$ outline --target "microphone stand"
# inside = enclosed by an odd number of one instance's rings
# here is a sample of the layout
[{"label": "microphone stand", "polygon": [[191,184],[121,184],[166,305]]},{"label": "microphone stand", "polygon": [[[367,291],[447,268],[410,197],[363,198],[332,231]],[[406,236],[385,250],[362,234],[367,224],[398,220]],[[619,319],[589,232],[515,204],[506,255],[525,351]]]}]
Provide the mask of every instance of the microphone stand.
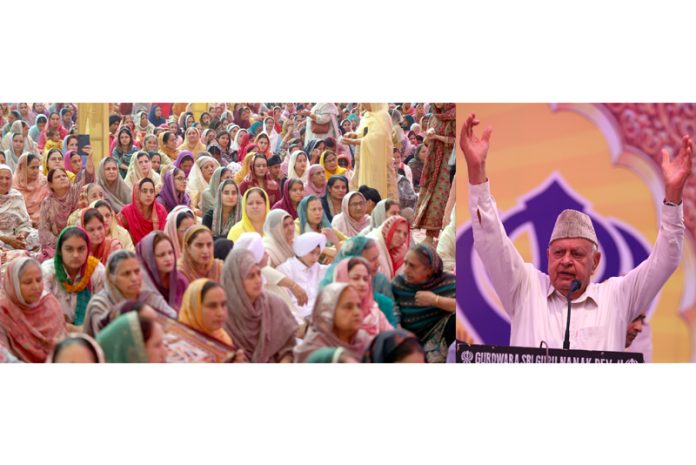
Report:
[{"label": "microphone stand", "polygon": [[563,349],[566,350],[570,349],[570,344],[569,340],[570,334],[571,308],[571,295],[580,288],[581,284],[578,280],[572,280],[571,287],[567,295],[567,321],[564,340],[563,345]]}]

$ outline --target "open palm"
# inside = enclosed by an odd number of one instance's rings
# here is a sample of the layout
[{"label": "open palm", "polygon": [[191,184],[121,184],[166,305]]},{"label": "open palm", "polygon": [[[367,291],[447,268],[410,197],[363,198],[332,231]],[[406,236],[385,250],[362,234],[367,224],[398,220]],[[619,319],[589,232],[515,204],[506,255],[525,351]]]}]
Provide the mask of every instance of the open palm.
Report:
[{"label": "open palm", "polygon": [[668,151],[664,149],[662,151],[662,160],[661,167],[667,196],[669,200],[676,200],[681,201],[681,194],[687,179],[690,175],[692,171],[693,157],[693,143],[688,135],[682,137],[682,144],[676,156],[671,161]]},{"label": "open palm", "polygon": [[473,166],[477,166],[485,163],[485,161],[489,147],[489,143],[492,130],[488,128],[485,129],[480,139],[474,135],[474,127],[481,123],[476,118],[475,114],[471,113],[467,118],[461,130],[460,139],[460,146],[464,154],[468,165]]}]

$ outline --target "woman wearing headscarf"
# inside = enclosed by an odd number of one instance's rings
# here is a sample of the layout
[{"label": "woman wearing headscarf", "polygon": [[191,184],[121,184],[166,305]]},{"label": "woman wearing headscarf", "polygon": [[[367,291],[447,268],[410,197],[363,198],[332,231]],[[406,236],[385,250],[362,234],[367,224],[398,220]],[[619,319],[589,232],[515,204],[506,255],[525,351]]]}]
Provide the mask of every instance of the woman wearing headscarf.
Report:
[{"label": "woman wearing headscarf", "polygon": [[180,152],[177,158],[173,164],[173,167],[183,170],[186,176],[187,180],[191,172],[195,162],[194,155],[189,151],[185,150]]},{"label": "woman wearing headscarf", "polygon": [[164,131],[158,135],[158,142],[159,152],[162,156],[162,165],[165,166],[170,164],[176,160],[179,155],[179,151],[177,148],[177,137],[175,133],[171,131]]},{"label": "woman wearing headscarf", "polygon": [[25,362],[44,362],[50,353],[57,339],[61,337],[65,331],[63,316],[58,302],[54,296],[44,290],[40,265],[34,258],[20,257],[9,263],[4,274],[4,295],[0,300],[0,347],[7,349],[17,358]]},{"label": "woman wearing headscarf", "polygon": [[116,214],[108,201],[109,200],[99,200],[90,204],[90,207],[96,208],[103,216],[107,237],[118,240],[124,249],[131,251],[135,250],[130,234],[116,221]]},{"label": "woman wearing headscarf", "polygon": [[143,281],[148,285],[156,289],[160,294],[174,310],[180,309],[183,295],[186,289],[188,282],[184,276],[178,273],[177,269],[176,256],[174,252],[174,240],[160,231],[152,231],[143,238],[136,248],[137,254],[144,270]]},{"label": "woman wearing headscarf", "polygon": [[398,202],[390,199],[383,199],[377,203],[371,214],[369,224],[358,234],[364,236],[381,226],[388,217],[398,215],[400,214],[400,206]]},{"label": "woman wearing headscarf", "polygon": [[96,257],[90,256],[91,247],[88,234],[82,229],[71,225],[62,230],[57,241],[57,247],[53,259],[44,261],[41,265],[45,289],[57,298],[61,308],[66,322],[72,330],[80,331],[84,321],[87,305],[93,294],[98,292],[105,286],[105,268]]},{"label": "woman wearing headscarf", "polygon": [[237,105],[233,112],[234,116],[234,121],[240,128],[244,129],[248,129],[251,125],[250,120],[251,113],[250,109],[242,104],[237,104]]},{"label": "woman wearing headscarf", "polygon": [[79,173],[82,167],[82,158],[78,152],[72,150],[65,153],[63,159],[64,162],[63,166],[66,172],[70,172],[76,175]]},{"label": "woman wearing headscarf", "polygon": [[219,162],[205,152],[205,154],[200,154],[193,165],[192,170],[188,178],[187,192],[191,198],[191,207],[198,216],[202,216],[204,212],[199,209],[200,198],[203,191],[207,188],[215,170],[220,167]]},{"label": "woman wearing headscarf", "polygon": [[456,133],[456,105],[452,103],[435,103],[426,140],[429,141],[428,150],[421,177],[421,187],[416,209],[417,213],[413,223],[414,228],[426,230],[426,243],[432,243],[438,236],[442,227],[445,206],[449,197],[451,184],[448,163],[449,157],[453,149]]},{"label": "woman wearing headscarf", "polygon": [[322,286],[331,282],[329,277],[333,276],[335,267],[339,263],[347,258],[359,256],[365,258],[370,266],[369,270],[371,278],[371,286],[373,290],[375,300],[392,325],[397,326],[399,322],[399,316],[398,307],[396,307],[391,287],[391,281],[387,279],[385,275],[379,271],[379,263],[380,253],[376,241],[373,239],[362,236],[356,236],[349,239],[345,242],[340,250],[322,282]]},{"label": "woman wearing headscarf", "polygon": [[14,135],[22,135],[23,144],[21,147],[21,152],[19,152],[18,156],[25,152],[28,152],[38,154],[39,150],[37,144],[29,135],[30,130],[28,125],[25,121],[17,120],[11,126],[10,130],[2,139],[1,147],[5,150],[11,148]]},{"label": "woman wearing headscarf", "polygon": [[271,141],[268,135],[264,132],[257,134],[254,140],[254,144],[256,147],[255,153],[262,154],[268,160],[273,154],[271,147]]},{"label": "woman wearing headscarf", "polygon": [[144,178],[133,188],[132,197],[132,202],[124,207],[118,215],[118,220],[123,227],[128,230],[135,245],[146,235],[153,230],[162,230],[166,221],[167,212],[164,206],[155,201],[155,195],[156,189],[153,181],[148,178]]},{"label": "woman wearing headscarf", "polygon": [[222,237],[226,238],[234,225],[241,221],[242,215],[241,197],[236,183],[231,179],[225,179],[218,186],[213,208],[207,211],[203,218],[202,223],[211,229],[213,235],[216,239]]},{"label": "woman wearing headscarf", "polygon": [[456,325],[455,313],[456,307],[456,284],[454,275],[444,272],[442,261],[430,245],[421,243],[412,247],[406,255],[405,260],[408,264],[402,273],[397,275],[392,284],[394,296],[401,313],[401,324],[403,328],[412,332],[417,336],[423,345],[428,362],[445,362],[448,348],[454,341]]},{"label": "woman wearing headscarf", "polygon": [[359,359],[371,340],[370,336],[362,329],[362,318],[359,298],[356,291],[348,283],[332,283],[323,288],[318,297],[312,313],[310,328],[302,343],[294,349],[294,362],[305,362],[311,353],[318,349],[325,347],[341,347],[347,350],[354,358]]},{"label": "woman wearing headscarf", "polygon": [[177,149],[180,151],[188,151],[192,153],[196,159],[200,153],[206,151],[206,146],[201,140],[201,134],[197,128],[193,127],[186,128],[184,141]]},{"label": "woman wearing headscarf", "polygon": [[25,153],[19,159],[12,185],[16,189],[22,194],[27,212],[31,219],[33,228],[38,227],[40,215],[40,208],[43,201],[49,194],[49,189],[48,182],[45,176],[40,173],[40,160],[37,155]]},{"label": "woman wearing headscarf", "polygon": [[121,249],[122,247],[119,241],[110,237],[107,237],[104,218],[100,212],[95,208],[86,208],[81,211],[80,217],[79,226],[87,232],[90,240],[90,255],[98,259],[101,263],[105,265],[110,254],[115,251]]},{"label": "woman wearing headscarf", "polygon": [[38,245],[37,231],[32,226],[31,219],[26,209],[24,198],[20,192],[12,188],[12,172],[9,166],[0,163],[0,248],[12,250],[29,249],[36,249]]},{"label": "woman wearing headscarf", "polygon": [[239,185],[242,183],[252,170],[253,155],[249,154],[251,155],[247,157],[242,161],[240,162],[241,166],[240,170],[234,174],[234,178],[235,182]]},{"label": "woman wearing headscarf", "polygon": [[310,165],[308,172],[308,179],[305,183],[305,195],[313,194],[321,198],[325,195],[327,186],[324,169],[319,165]]},{"label": "woman wearing headscarf", "polygon": [[162,181],[160,175],[153,170],[150,157],[146,151],[138,151],[132,156],[124,182],[132,189],[133,186],[138,184],[142,179],[147,178],[151,179],[155,184],[157,190],[161,189],[162,185]]},{"label": "woman wearing headscarf", "polygon": [[278,184],[272,177],[269,171],[267,158],[262,154],[257,153],[253,155],[250,172],[246,176],[239,186],[242,196],[249,189],[253,187],[259,187],[265,191],[271,205],[275,204],[280,199],[281,195],[280,189]]},{"label": "woman wearing headscarf", "polygon": [[106,280],[104,288],[93,296],[88,304],[84,325],[84,332],[94,337],[111,321],[118,305],[128,300],[142,302],[172,318],[177,318],[177,312],[168,304],[160,293],[151,287],[145,284],[142,278],[140,262],[134,253],[124,250],[119,250],[110,255],[106,267]]},{"label": "woman wearing headscarf", "polygon": [[174,208],[167,216],[167,220],[164,229],[164,234],[171,238],[174,248],[174,255],[177,261],[181,255],[181,252],[184,235],[189,227],[196,225],[196,218],[193,212],[188,206],[181,205]]},{"label": "woman wearing headscarf", "polygon": [[128,127],[124,126],[119,129],[111,156],[118,162],[119,172],[121,177],[124,179],[128,171],[128,167],[130,163],[132,155],[136,153],[139,149],[135,145],[133,135],[131,131]]},{"label": "woman wearing headscarf", "polygon": [[220,283],[222,273],[223,263],[220,259],[215,259],[213,248],[214,240],[211,231],[206,227],[202,225],[197,225],[187,229],[182,243],[181,256],[178,261],[177,269],[190,283],[199,278],[207,278]]},{"label": "woman wearing headscarf", "polygon": [[305,145],[304,150],[308,157],[310,165],[319,164],[320,160],[321,153],[325,150],[326,145],[324,141],[320,139],[314,139]]},{"label": "woman wearing headscarf", "polygon": [[394,315],[390,312],[388,319],[375,300],[371,284],[371,277],[369,271],[369,265],[365,259],[361,257],[351,257],[343,260],[332,268],[332,273],[329,279],[333,282],[347,283],[351,285],[357,293],[360,299],[360,303],[362,322],[362,329],[370,336],[374,336],[383,331],[393,329],[393,325],[389,322],[394,320]]},{"label": "woman wearing headscarf", "polygon": [[62,127],[61,122],[60,114],[56,112],[51,112],[48,117],[48,123],[45,128],[41,133],[39,137],[38,144],[39,150],[43,150],[46,144],[47,140],[47,136],[46,134],[48,130],[52,129],[58,132],[59,137],[61,140],[68,135],[68,130]]},{"label": "woman wearing headscarf", "polygon": [[355,133],[349,133],[343,136],[343,143],[360,146],[359,156],[356,155],[355,173],[351,181],[351,190],[357,190],[358,186],[365,185],[377,189],[382,197],[398,200],[397,181],[392,159],[393,149],[391,134],[392,130],[391,118],[387,111],[387,105],[382,103],[369,103],[362,104],[366,111]]},{"label": "woman wearing headscarf", "polygon": [[13,169],[11,170],[15,170],[20,156],[22,155],[24,151],[23,147],[24,143],[24,139],[21,133],[9,133],[10,143],[9,147],[4,151],[5,163]]},{"label": "woman wearing headscarf", "polygon": [[223,130],[216,131],[215,139],[207,147],[208,151],[210,151],[212,147],[217,147],[220,151],[220,155],[221,165],[226,165],[233,161],[232,153],[231,148],[231,141],[230,136],[228,132]]},{"label": "woman wearing headscarf", "polygon": [[49,172],[48,179],[50,193],[43,201],[40,208],[39,239],[44,255],[49,258],[53,256],[58,235],[67,224],[68,217],[78,206],[81,190],[85,184],[94,182],[94,167],[91,155],[91,148],[84,148],[88,154],[86,168],[75,178],[75,182],[71,185],[65,169],[57,168]]},{"label": "woman wearing headscarf", "polygon": [[151,134],[154,132],[155,126],[149,122],[147,112],[141,111],[136,114],[135,122],[136,136],[138,141],[143,141],[146,136]]},{"label": "woman wearing headscarf", "polygon": [[45,129],[46,125],[47,127],[48,120],[47,116],[41,114],[36,116],[35,124],[30,128],[29,132],[29,136],[33,141],[37,143],[37,150],[38,148],[38,143],[41,132]]},{"label": "woman wearing headscarf", "polygon": [[103,351],[94,338],[82,333],[69,333],[66,337],[59,341],[54,347],[46,361],[48,363],[106,363]]},{"label": "woman wearing headscarf", "polygon": [[239,157],[243,147],[247,146],[249,142],[248,130],[244,129],[239,129],[235,135],[232,144],[230,148],[230,153],[233,161],[238,162],[242,161]]},{"label": "woman wearing headscarf", "polygon": [[157,202],[162,205],[169,213],[178,206],[184,206],[190,209],[191,201],[190,196],[186,190],[187,182],[187,178],[185,172],[177,167],[172,170],[168,171],[164,174],[162,188],[157,197]]},{"label": "woman wearing headscarf", "polygon": [[340,249],[342,242],[349,239],[339,231],[332,227],[326,216],[320,199],[314,195],[307,195],[300,203],[298,207],[298,217],[295,221],[296,233],[298,235],[311,231],[323,234],[327,237],[327,247],[324,253],[332,259]]},{"label": "woman wearing headscarf", "polygon": [[229,232],[227,238],[236,242],[241,234],[245,232],[256,232],[263,235],[263,228],[267,215],[270,210],[269,202],[266,193],[263,189],[256,187],[251,187],[244,195],[242,199],[241,212],[241,220],[232,227]]},{"label": "woman wearing headscarf", "polygon": [[304,196],[304,184],[300,179],[294,178],[290,178],[284,183],[283,190],[283,197],[273,205],[273,209],[281,209],[287,211],[294,219],[298,217],[297,209]]},{"label": "woman wearing headscarf", "polygon": [[96,177],[97,183],[101,188],[105,197],[109,202],[115,212],[119,213],[122,208],[131,200],[132,194],[132,190],[119,174],[118,163],[113,157],[106,157],[101,160]]},{"label": "woman wearing headscarf", "polygon": [[228,310],[225,292],[220,283],[207,279],[197,279],[190,284],[184,295],[179,317],[179,321],[198,331],[211,337],[231,347],[235,347],[232,339],[223,327],[228,317]]},{"label": "woman wearing headscarf", "polygon": [[380,254],[379,258],[380,268],[388,280],[393,280],[403,264],[404,258],[410,244],[410,226],[407,220],[400,216],[394,216],[389,218],[378,228],[367,235],[367,237],[374,239],[377,244]]},{"label": "woman wearing headscarf", "polygon": [[414,157],[408,162],[407,166],[409,166],[412,172],[413,180],[413,186],[415,191],[418,192],[420,191],[420,182],[425,164],[427,158],[428,148],[425,144],[421,144],[416,147],[414,153]]},{"label": "woman wearing headscarf", "polygon": [[346,194],[342,201],[341,212],[332,219],[332,226],[348,237],[352,237],[357,235],[370,224],[370,216],[365,214],[365,206],[366,202],[364,197],[360,192],[354,191]]},{"label": "woman wearing headscarf", "polygon": [[237,345],[243,349],[247,358],[253,363],[292,362],[292,351],[295,345],[295,339],[298,326],[286,304],[278,297],[264,290],[260,267],[251,251],[235,248],[227,258],[223,269],[222,284],[227,294],[229,313],[225,328]]},{"label": "woman wearing headscarf", "polygon": [[[336,256],[335,262],[339,263],[344,259],[348,257],[355,257],[362,256],[370,265],[370,274],[372,277],[372,288],[375,292],[375,299],[384,313],[389,314],[388,308],[385,307],[386,303],[381,302],[377,293],[384,295],[390,299],[389,308],[393,307],[394,296],[391,289],[391,282],[383,273],[379,271],[380,259],[380,250],[375,240],[364,236],[356,236],[350,238],[345,242]],[[328,274],[332,274],[333,270],[329,269]]]},{"label": "woman wearing headscarf", "polygon": [[291,153],[288,165],[288,179],[296,178],[300,179],[303,183],[307,183],[309,176],[309,162],[307,154],[300,150],[296,150]]},{"label": "woman wearing headscarf", "polygon": [[163,126],[167,122],[165,117],[163,116],[161,107],[158,105],[153,105],[150,110],[148,117],[149,122],[155,127]]},{"label": "woman wearing headscarf", "polygon": [[379,333],[372,341],[362,358],[362,363],[425,363],[425,354],[423,348],[418,339],[414,334],[403,329],[395,329]]},{"label": "woman wearing headscarf", "polygon": [[216,168],[207,186],[201,193],[199,205],[200,210],[205,214],[206,212],[214,207],[218,188],[221,182],[226,179],[230,179],[233,177],[230,170],[226,167],[221,167]]},{"label": "woman wearing headscarf", "polygon": [[[47,151],[43,157],[42,162],[42,174],[47,176],[51,169],[58,168],[64,168],[64,164],[62,152],[59,148],[54,148]],[[74,173],[67,171],[67,174],[71,183],[73,182],[75,177]]]},{"label": "woman wearing headscarf", "polygon": [[263,240],[265,249],[269,255],[270,266],[274,268],[286,261],[290,258],[294,256],[292,246],[295,236],[295,227],[293,218],[289,213],[283,210],[274,209],[268,214],[263,228],[265,233]]},{"label": "woman wearing headscarf", "polygon": [[135,311],[131,311],[118,317],[99,333],[96,339],[104,351],[106,363],[161,363],[166,362],[166,351],[163,345],[164,330],[159,323]]},{"label": "woman wearing headscarf", "polygon": [[327,181],[333,176],[343,175],[345,178],[346,169],[338,166],[338,159],[336,153],[330,150],[324,150],[321,155],[319,164],[324,168]]}]

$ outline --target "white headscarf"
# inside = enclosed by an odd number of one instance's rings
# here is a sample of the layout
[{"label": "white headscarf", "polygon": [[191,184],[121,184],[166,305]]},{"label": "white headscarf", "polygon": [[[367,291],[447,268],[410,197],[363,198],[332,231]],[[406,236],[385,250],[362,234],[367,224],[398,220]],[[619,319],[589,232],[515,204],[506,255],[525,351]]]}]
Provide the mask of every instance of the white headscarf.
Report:
[{"label": "white headscarf", "polygon": [[[291,154],[290,159],[288,165],[288,179],[297,178],[302,180],[303,184],[308,182],[309,170],[309,158],[305,152],[301,150],[296,150]],[[302,176],[298,175],[295,170],[295,166],[297,159],[300,154],[305,155],[307,160],[307,164],[304,172]]]},{"label": "white headscarf", "polygon": [[220,166],[219,162],[210,156],[200,154],[194,164],[188,178],[188,182],[187,191],[193,200],[194,195],[200,194],[208,187],[208,183],[205,179],[202,172],[202,167],[209,163],[213,163],[216,169]]}]

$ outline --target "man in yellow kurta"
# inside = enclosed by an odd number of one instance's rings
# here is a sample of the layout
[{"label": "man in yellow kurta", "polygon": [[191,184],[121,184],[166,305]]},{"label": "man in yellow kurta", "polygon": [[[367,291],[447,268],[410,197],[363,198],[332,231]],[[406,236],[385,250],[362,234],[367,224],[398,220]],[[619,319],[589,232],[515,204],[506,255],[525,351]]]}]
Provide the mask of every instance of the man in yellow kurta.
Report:
[{"label": "man in yellow kurta", "polygon": [[361,184],[377,189],[383,198],[388,198],[398,201],[397,178],[393,162],[392,124],[387,109],[387,104],[381,103],[367,103],[361,105],[365,112],[355,133],[349,133],[344,136],[344,143],[359,145],[359,150],[357,155],[354,173],[350,185],[351,190],[356,190]]}]

